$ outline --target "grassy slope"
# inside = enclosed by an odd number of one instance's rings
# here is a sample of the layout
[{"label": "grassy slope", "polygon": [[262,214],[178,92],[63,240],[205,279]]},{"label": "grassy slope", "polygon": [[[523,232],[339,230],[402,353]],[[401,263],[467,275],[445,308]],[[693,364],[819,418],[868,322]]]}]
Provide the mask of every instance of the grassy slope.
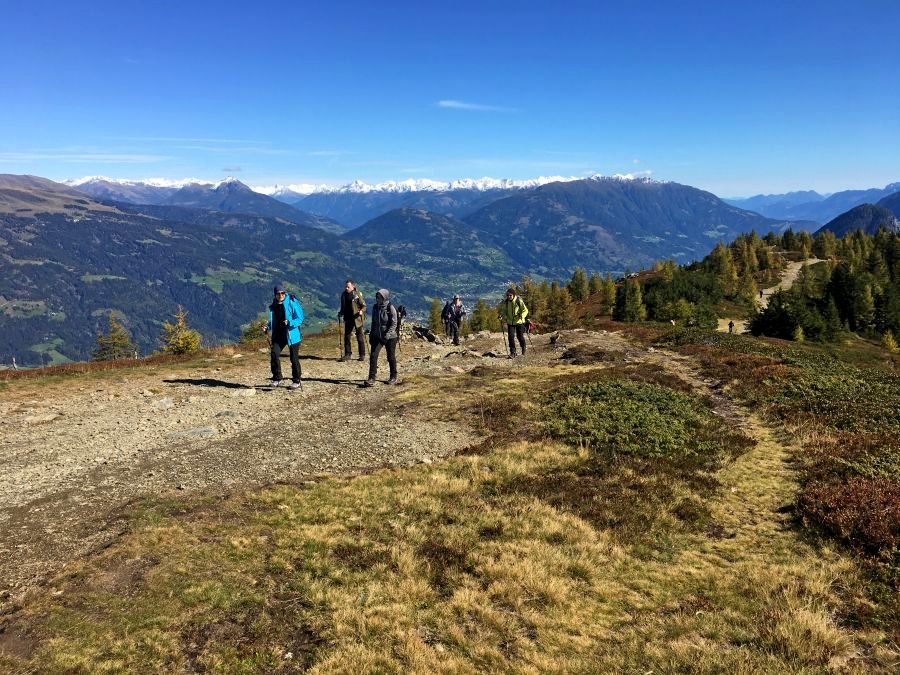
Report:
[{"label": "grassy slope", "polygon": [[[460,377],[420,380],[402,390],[393,412],[410,420],[421,414],[473,418],[493,433],[477,451],[435,465],[272,488],[219,502],[174,500],[138,505],[130,532],[119,543],[38,591],[0,637],[10,656],[0,656],[0,667],[32,667],[42,671],[215,669],[268,672],[311,666],[320,671],[469,672],[478,670],[799,672],[835,668],[888,669],[895,656],[883,631],[850,625],[847,612],[866,602],[861,575],[851,557],[806,542],[775,509],[790,503],[797,488],[788,460],[796,451],[745,411],[730,420],[691,384],[648,367],[617,364],[499,372],[481,368]],[[592,415],[581,415],[588,400]]]}]

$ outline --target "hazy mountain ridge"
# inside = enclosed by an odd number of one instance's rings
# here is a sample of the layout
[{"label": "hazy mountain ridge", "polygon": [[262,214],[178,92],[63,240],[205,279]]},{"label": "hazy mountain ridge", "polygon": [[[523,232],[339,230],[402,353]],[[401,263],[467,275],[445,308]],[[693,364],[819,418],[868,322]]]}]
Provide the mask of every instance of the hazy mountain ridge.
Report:
[{"label": "hazy mountain ridge", "polygon": [[759,195],[751,198],[726,200],[730,204],[756,211],[765,216],[778,219],[801,220],[810,220],[821,224],[826,223],[856,206],[867,203],[873,204],[895,192],[900,191],[900,182],[894,182],[882,188],[874,188],[863,190],[846,190],[830,194],[826,197],[814,192],[812,194],[817,197],[806,201],[800,201],[799,197],[808,193],[804,192],[795,192],[782,195]]}]

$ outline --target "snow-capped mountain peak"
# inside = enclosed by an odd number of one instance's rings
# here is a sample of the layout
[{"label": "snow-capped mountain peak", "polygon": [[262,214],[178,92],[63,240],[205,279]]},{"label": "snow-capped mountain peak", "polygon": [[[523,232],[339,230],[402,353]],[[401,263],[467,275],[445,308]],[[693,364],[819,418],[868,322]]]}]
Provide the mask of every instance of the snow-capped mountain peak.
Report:
[{"label": "snow-capped mountain peak", "polygon": [[132,179],[114,178],[96,175],[98,176],[88,176],[78,179],[72,179],[61,181],[65,184],[73,187],[77,187],[92,183],[104,182],[122,185],[133,186],[145,186],[165,188],[180,188],[190,185],[214,185],[212,181],[194,178],[177,179],[159,178]]},{"label": "snow-capped mountain peak", "polygon": [[[484,191],[504,189],[529,189],[555,182],[568,182],[587,179],[650,180],[649,171],[635,174],[617,174],[607,176],[597,173],[586,176],[541,176],[529,179],[517,179],[485,177],[477,178],[465,178],[446,181],[423,179],[390,180],[372,184],[359,180],[340,185],[332,185],[324,183],[296,183],[249,186],[253,191],[275,197],[303,196],[321,193],[341,194],[360,193],[392,193],[443,192],[455,190],[469,190]],[[218,182],[193,178],[179,179],[156,178],[138,179],[125,179],[100,176],[89,176],[84,178],[62,181],[69,186],[77,187],[92,183],[105,182],[130,186],[144,186],[166,188],[180,188],[190,185],[200,185],[215,188],[223,185],[243,183],[238,178],[228,177]]]}]

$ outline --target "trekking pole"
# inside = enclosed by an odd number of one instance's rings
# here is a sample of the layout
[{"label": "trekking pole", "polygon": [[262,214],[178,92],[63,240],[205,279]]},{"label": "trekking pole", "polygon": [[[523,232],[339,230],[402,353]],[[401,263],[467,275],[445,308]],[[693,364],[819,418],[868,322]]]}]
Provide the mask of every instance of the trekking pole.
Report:
[{"label": "trekking pole", "polygon": [[339,358],[343,357],[343,329],[342,331],[343,317],[339,313],[338,322],[338,328],[339,350]]},{"label": "trekking pole", "polygon": [[501,317],[501,324],[502,340],[504,347],[504,351],[507,356],[510,356],[509,348],[508,343],[508,328],[505,321]]}]

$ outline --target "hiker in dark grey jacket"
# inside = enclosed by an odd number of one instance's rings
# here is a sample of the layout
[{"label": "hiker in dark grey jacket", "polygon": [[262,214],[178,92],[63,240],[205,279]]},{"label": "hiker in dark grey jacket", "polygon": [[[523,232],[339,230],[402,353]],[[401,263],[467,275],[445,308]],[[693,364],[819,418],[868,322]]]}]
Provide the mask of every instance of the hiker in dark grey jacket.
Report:
[{"label": "hiker in dark grey jacket", "polygon": [[390,301],[390,292],[386,289],[381,289],[376,294],[376,303],[372,313],[370,336],[370,365],[368,378],[365,385],[374,386],[377,372],[377,362],[382,346],[386,349],[390,373],[388,384],[397,384],[397,370],[396,351],[399,338],[398,328],[399,320],[397,311]]}]

